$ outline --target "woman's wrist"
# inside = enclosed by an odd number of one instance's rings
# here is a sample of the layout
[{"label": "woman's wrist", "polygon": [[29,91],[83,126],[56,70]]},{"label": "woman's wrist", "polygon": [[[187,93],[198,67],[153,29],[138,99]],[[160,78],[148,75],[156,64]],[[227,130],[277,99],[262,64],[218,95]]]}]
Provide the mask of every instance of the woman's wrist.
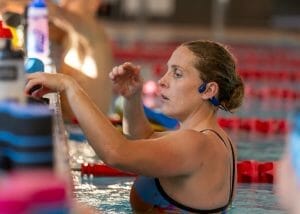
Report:
[{"label": "woman's wrist", "polygon": [[58,90],[61,92],[65,92],[68,96],[68,94],[71,95],[77,92],[74,91],[78,90],[79,86],[73,78],[67,75],[63,75],[66,77],[64,78],[62,78],[61,88]]},{"label": "woman's wrist", "polygon": [[124,101],[123,106],[125,109],[140,106],[142,105],[142,92],[136,92],[135,94],[129,97],[124,97]]},{"label": "woman's wrist", "polygon": [[130,96],[126,97],[124,95],[124,99],[129,102],[133,102],[138,101],[142,99],[142,90],[140,89],[138,90]]}]

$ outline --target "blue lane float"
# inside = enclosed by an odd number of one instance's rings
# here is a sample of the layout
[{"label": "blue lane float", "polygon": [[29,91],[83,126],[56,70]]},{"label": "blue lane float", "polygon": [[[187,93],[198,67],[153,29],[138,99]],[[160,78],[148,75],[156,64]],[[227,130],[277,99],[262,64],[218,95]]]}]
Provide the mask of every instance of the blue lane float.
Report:
[{"label": "blue lane float", "polygon": [[52,167],[53,165],[53,145],[52,128],[53,112],[48,106],[39,104],[26,104],[26,105],[15,102],[5,101],[0,101],[0,169],[5,170],[10,170],[16,168],[47,166]]},{"label": "blue lane float", "polygon": [[154,110],[145,106],[144,107],[144,111],[148,119],[153,122],[159,124],[168,129],[174,129],[178,128],[179,124],[179,123],[176,119],[172,118],[169,117],[160,112]]}]

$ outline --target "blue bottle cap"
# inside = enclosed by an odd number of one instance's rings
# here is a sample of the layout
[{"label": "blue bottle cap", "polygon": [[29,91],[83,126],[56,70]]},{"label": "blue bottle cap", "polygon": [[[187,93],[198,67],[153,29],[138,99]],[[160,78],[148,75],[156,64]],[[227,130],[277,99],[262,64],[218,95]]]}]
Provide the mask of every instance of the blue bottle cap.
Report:
[{"label": "blue bottle cap", "polygon": [[25,70],[27,73],[31,73],[44,71],[44,65],[42,61],[36,58],[29,58],[25,60]]},{"label": "blue bottle cap", "polygon": [[29,6],[32,7],[37,7],[41,8],[46,7],[46,4],[44,0],[32,0],[32,1]]}]

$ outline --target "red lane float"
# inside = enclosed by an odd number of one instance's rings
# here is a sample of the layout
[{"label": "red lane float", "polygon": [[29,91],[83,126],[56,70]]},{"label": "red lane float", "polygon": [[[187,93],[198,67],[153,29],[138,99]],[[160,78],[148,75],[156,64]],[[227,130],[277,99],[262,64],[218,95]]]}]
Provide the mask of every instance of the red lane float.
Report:
[{"label": "red lane float", "polygon": [[[273,49],[269,47],[246,47],[234,44],[232,47],[236,56],[241,65],[252,65],[257,66],[258,70],[263,65],[271,65],[274,67],[281,67],[290,70],[287,68],[296,68],[300,66],[299,51],[291,49],[285,49],[282,51],[276,51],[275,54]],[[156,42],[148,43],[144,43],[138,42],[130,45],[124,46],[116,42],[112,42],[112,46],[114,55],[117,59],[138,60],[136,59],[152,60],[156,60],[167,59],[171,53],[181,42],[177,42],[167,43]],[[242,69],[246,71],[250,69]]]},{"label": "red lane float", "polygon": [[221,127],[233,130],[237,130],[252,131],[264,134],[284,134],[288,133],[288,122],[284,119],[276,119],[272,118],[268,119],[254,118],[256,117],[250,118],[249,118],[227,117],[229,118],[222,117],[218,117],[218,121]]},{"label": "red lane float", "polygon": [[116,177],[120,177],[137,176],[134,174],[130,173],[119,170],[111,167],[104,164],[98,163],[85,163],[81,165],[81,174],[86,175],[90,175],[97,176],[101,177],[101,176],[105,177],[106,176]]},{"label": "red lane float", "polygon": [[[246,160],[238,162],[237,167],[237,181],[240,183],[274,183],[274,174],[276,167],[276,162],[261,162],[253,160]],[[118,170],[101,163],[88,164],[86,163],[81,165],[81,175],[92,175],[96,177],[128,177],[132,176],[133,177],[137,175],[130,173]]]},{"label": "red lane float", "polygon": [[239,183],[273,183],[274,181],[274,171],[275,173],[277,163],[275,162],[260,162],[253,160],[247,160],[245,161],[240,161],[237,165],[237,179]]},{"label": "red lane float", "polygon": [[248,70],[243,69],[239,70],[239,74],[243,77],[244,80],[263,81],[261,80],[272,81],[278,81],[282,82],[283,81],[292,82],[296,82],[300,81],[300,74],[299,70],[297,71],[291,71],[285,70],[287,71],[281,70],[283,71],[262,70],[257,70],[253,69],[249,70]]},{"label": "red lane float", "polygon": [[[241,76],[246,82],[251,81],[260,82],[258,81],[273,82],[278,82],[283,83],[281,82],[298,83],[300,80],[300,70],[291,69],[289,70],[263,70],[253,69],[249,70],[243,69],[241,69],[238,71]],[[158,57],[159,62],[153,62],[152,69],[152,73],[156,76],[158,76],[162,74],[162,72],[165,72],[165,66],[164,62],[161,62],[164,58],[159,59]],[[133,57],[123,55],[125,56],[121,57],[122,58],[131,58]],[[164,55],[168,55],[169,54],[163,53]],[[154,55],[153,58],[155,58]]]},{"label": "red lane float", "polygon": [[284,101],[295,101],[299,100],[300,96],[300,91],[286,88],[276,88],[268,87],[256,89],[256,88],[248,86],[246,86],[245,89],[245,96],[247,96],[249,98],[258,98],[262,100],[274,99],[278,99]]}]

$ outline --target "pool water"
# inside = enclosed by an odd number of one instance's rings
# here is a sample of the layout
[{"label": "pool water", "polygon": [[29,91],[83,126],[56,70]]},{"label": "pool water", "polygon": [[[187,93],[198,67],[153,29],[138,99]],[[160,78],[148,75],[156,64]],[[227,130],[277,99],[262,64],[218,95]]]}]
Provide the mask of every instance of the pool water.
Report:
[{"label": "pool water", "polygon": [[[86,203],[91,206],[95,207],[103,213],[116,214],[125,214],[132,213],[129,202],[129,195],[131,186],[134,178],[122,177],[89,178],[85,177],[81,177],[80,172],[74,172],[73,172],[75,183],[75,193],[78,200]],[[275,214],[284,214],[285,212],[279,207],[276,196],[273,191],[273,184],[238,184],[237,189],[237,194],[230,210],[229,213],[234,214],[266,214],[270,213]]]},{"label": "pool water", "polygon": [[238,184],[237,189],[237,194],[235,199],[233,202],[233,206],[229,213],[236,214],[267,214],[271,213],[274,214],[281,214],[286,213],[279,207],[277,199],[273,191],[273,184]]},{"label": "pool water", "polygon": [[[76,170],[72,171],[74,181],[75,195],[78,200],[87,204],[101,211],[101,213],[118,214],[125,213],[123,214],[132,213],[129,201],[129,195],[132,183],[133,183],[133,177],[93,177],[81,176],[80,171]],[[229,213],[234,214],[246,213],[265,214],[269,213],[276,214],[280,214],[285,213],[280,207],[278,203],[277,198],[273,191],[273,184],[253,184],[238,184],[236,195]],[[280,159],[282,153],[285,145],[285,136],[279,135],[275,135],[269,136],[243,132],[235,133],[228,133],[232,137],[233,141],[237,143],[238,155],[238,160],[276,161]],[[91,152],[91,149],[87,142],[83,142],[77,143],[73,141],[70,141],[70,150],[72,154],[73,161],[71,165],[73,169],[79,169],[82,162],[90,162],[99,161],[94,152]]]},{"label": "pool water", "polygon": [[131,208],[129,202],[129,195],[132,183],[134,178],[130,177],[99,177],[95,178],[81,177],[81,173],[77,171],[73,171],[73,175],[75,188],[74,192],[77,199],[81,202],[87,203],[89,205],[96,208],[102,212],[100,213],[119,214],[123,214],[132,213]]},{"label": "pool water", "polygon": [[[80,201],[95,207],[103,213],[118,214],[124,213],[122,214],[132,213],[129,202],[129,195],[131,186],[134,178],[130,177],[93,177],[81,176],[80,171],[73,171],[74,185],[76,198]],[[249,213],[262,214],[272,213],[273,214],[281,214],[285,213],[280,207],[278,203],[277,198],[273,190],[273,184],[240,184],[237,185],[237,190],[236,195],[229,213],[234,214],[245,214]],[[256,142],[249,142],[245,137],[244,141],[238,141],[238,160],[247,160],[252,159],[262,161],[278,160],[284,148],[284,144],[281,137],[279,135],[277,140],[274,138],[272,143],[267,141],[264,142],[259,140]]]}]

